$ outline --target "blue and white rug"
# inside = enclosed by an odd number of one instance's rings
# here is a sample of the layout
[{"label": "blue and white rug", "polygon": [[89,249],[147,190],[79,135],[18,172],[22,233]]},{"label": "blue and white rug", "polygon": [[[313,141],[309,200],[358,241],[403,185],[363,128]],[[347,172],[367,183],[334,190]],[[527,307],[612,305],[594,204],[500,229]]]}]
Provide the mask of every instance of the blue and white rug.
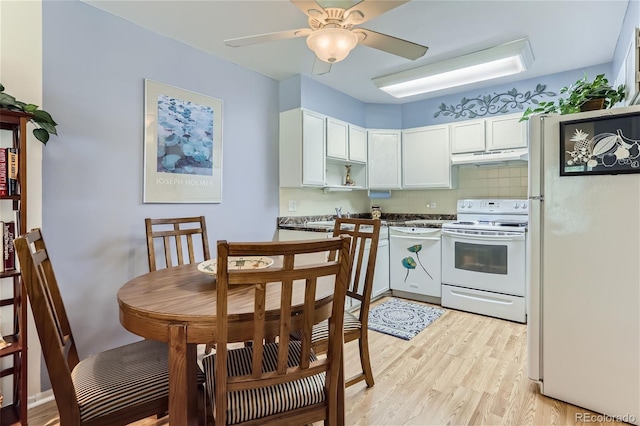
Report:
[{"label": "blue and white rug", "polygon": [[445,310],[394,298],[372,308],[369,312],[368,325],[368,329],[391,335],[405,340],[409,340],[414,337],[445,312]]}]

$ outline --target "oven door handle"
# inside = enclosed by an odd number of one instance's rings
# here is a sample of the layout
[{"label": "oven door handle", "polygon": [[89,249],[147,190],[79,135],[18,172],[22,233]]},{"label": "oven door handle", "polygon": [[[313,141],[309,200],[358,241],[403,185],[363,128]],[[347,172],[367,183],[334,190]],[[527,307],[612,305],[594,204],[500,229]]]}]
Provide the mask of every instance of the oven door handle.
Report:
[{"label": "oven door handle", "polygon": [[480,235],[467,233],[463,231],[442,230],[442,234],[457,238],[464,239],[476,240],[491,241],[516,241],[525,239],[524,233],[520,234],[519,233],[515,233],[503,235],[487,234],[487,233]]},{"label": "oven door handle", "polygon": [[420,240],[431,240],[438,241],[442,239],[439,237],[431,237],[411,236],[412,237],[406,236],[390,235],[389,239],[399,239]]}]

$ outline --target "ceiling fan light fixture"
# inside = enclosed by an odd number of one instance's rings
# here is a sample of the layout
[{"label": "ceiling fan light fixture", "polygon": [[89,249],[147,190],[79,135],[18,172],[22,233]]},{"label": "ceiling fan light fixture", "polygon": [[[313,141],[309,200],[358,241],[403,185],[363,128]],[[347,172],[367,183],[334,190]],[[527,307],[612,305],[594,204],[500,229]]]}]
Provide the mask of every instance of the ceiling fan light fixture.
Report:
[{"label": "ceiling fan light fixture", "polygon": [[523,72],[533,61],[533,55],[527,38],[525,38],[458,57],[380,77],[373,79],[374,84],[382,90],[397,98],[406,97],[469,84]]},{"label": "ceiling fan light fixture", "polygon": [[316,55],[321,60],[328,63],[334,63],[339,62],[346,58],[349,53],[358,43],[358,36],[350,31],[340,28],[325,28],[312,32],[307,38],[307,45]]}]

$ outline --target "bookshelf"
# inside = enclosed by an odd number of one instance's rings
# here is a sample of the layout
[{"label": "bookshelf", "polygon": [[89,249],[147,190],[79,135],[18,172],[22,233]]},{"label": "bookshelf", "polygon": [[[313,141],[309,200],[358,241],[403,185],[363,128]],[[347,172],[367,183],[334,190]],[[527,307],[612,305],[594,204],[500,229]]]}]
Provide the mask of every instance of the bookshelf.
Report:
[{"label": "bookshelf", "polygon": [[[10,345],[0,349],[0,389],[11,389],[10,395],[5,392],[3,396],[4,401],[0,410],[0,425],[5,426],[23,424],[27,424],[27,308],[26,292],[18,269],[6,269],[0,273],[0,329],[3,339]],[[27,157],[26,140],[27,124],[31,116],[25,113],[0,109],[0,128],[2,144],[11,146],[18,149],[18,181],[16,193],[9,195],[0,195],[0,212],[4,215],[6,210],[11,210],[15,213],[16,235],[24,234],[27,229],[26,217],[27,195]]]}]

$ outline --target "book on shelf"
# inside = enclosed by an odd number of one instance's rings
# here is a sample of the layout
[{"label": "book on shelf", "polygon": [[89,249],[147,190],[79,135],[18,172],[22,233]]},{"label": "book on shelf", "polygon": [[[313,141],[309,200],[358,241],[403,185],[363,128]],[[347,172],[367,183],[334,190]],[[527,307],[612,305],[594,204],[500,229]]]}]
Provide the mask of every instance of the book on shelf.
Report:
[{"label": "book on shelf", "polygon": [[8,195],[17,195],[18,163],[18,148],[7,148],[7,175]]},{"label": "book on shelf", "polygon": [[5,196],[9,195],[8,189],[7,158],[7,148],[0,147],[0,196]]},{"label": "book on shelf", "polygon": [[15,231],[15,221],[3,222],[3,263],[4,271],[15,270],[15,255],[14,240],[16,236]]}]

